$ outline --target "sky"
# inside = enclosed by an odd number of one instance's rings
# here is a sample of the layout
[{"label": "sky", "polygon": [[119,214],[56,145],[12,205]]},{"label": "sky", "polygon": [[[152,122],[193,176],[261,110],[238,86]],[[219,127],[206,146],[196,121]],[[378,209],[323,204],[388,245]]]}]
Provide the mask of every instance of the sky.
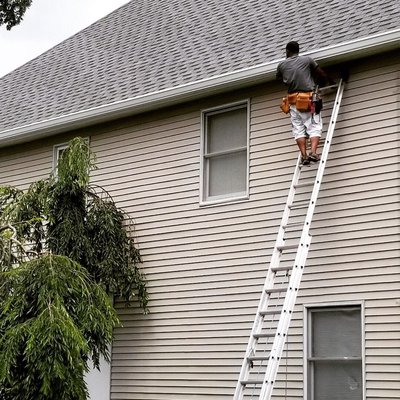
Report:
[{"label": "sky", "polygon": [[0,26],[0,51],[2,56],[0,60],[0,77],[8,73],[51,48],[65,39],[71,36],[129,1],[130,0],[33,0],[31,7],[27,10],[24,19],[20,24],[8,31],[6,29],[4,25]]}]

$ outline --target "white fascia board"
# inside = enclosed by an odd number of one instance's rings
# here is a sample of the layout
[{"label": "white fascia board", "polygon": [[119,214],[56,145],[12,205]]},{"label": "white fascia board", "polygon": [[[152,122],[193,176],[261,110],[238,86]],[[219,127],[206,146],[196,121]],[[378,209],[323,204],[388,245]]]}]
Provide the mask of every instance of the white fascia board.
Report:
[{"label": "white fascia board", "polygon": [[[275,79],[275,74],[278,63],[283,59],[279,59],[256,66],[232,72],[163,90],[65,115],[0,132],[0,147],[26,142],[108,121],[157,109],[215,94]],[[394,30],[355,40],[303,53],[310,55],[322,65],[344,61],[395,49],[400,47],[400,29]]]}]

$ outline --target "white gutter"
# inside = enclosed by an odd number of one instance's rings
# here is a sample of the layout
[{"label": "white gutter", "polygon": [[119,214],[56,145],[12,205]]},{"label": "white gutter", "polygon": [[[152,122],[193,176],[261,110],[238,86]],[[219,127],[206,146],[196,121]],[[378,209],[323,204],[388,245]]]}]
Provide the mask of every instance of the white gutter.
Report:
[{"label": "white gutter", "polygon": [[[281,59],[267,63],[194,82],[120,101],[61,116],[0,132],[0,147],[31,141],[64,132],[156,109],[195,99],[203,96],[207,96],[275,79],[276,68]],[[341,62],[395,49],[400,47],[400,28],[390,31],[311,51],[303,54],[311,55],[322,65],[337,62]]]}]

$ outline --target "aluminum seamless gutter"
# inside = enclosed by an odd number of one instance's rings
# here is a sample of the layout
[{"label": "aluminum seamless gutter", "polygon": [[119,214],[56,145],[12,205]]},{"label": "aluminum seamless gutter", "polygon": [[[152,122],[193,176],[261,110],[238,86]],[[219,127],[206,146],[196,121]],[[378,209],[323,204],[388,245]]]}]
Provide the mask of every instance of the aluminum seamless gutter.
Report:
[{"label": "aluminum seamless gutter", "polygon": [[[112,103],[34,123],[16,128],[0,132],[0,147],[4,147],[38,139],[64,132],[144,112],[214,94],[275,79],[275,70],[281,59],[256,66],[232,72],[171,88]],[[304,53],[313,56],[320,64],[324,65],[336,62],[341,62],[394,49],[400,48],[400,29],[386,32]]]}]

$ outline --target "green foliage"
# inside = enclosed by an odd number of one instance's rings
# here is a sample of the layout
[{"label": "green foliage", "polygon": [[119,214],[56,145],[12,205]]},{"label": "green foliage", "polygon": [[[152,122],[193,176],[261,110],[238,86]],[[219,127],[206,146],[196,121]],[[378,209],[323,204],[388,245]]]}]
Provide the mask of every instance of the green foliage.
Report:
[{"label": "green foliage", "polygon": [[[131,234],[133,223],[115,204],[107,193],[103,189],[100,196],[89,184],[89,171],[94,168],[94,158],[86,141],[80,138],[75,138],[69,144],[68,148],[63,152],[58,165],[57,179],[51,179],[48,192],[48,228],[47,241],[49,249],[56,254],[64,255],[78,262],[88,269],[97,282],[102,284],[107,291],[119,296],[124,296],[127,302],[137,297],[142,308],[146,311],[148,299],[144,278],[138,266],[141,261],[139,252],[134,244],[134,240]],[[127,226],[123,227],[126,220]]]},{"label": "green foliage", "polygon": [[0,25],[6,25],[7,30],[9,30],[13,27],[19,24],[22,20],[25,13],[27,9],[31,6],[32,0],[0,0]]},{"label": "green foliage", "polygon": [[25,191],[10,187],[0,187],[0,400],[85,400],[88,394],[83,377],[88,368],[89,356],[98,368],[100,354],[109,359],[107,348],[112,339],[112,331],[118,322],[115,312],[109,301],[107,293],[123,297],[129,302],[135,297],[146,313],[148,298],[145,279],[139,268],[142,259],[134,241],[132,221],[115,204],[105,191],[89,186],[89,173],[95,167],[94,158],[86,141],[76,137],[63,153],[59,162],[57,175],[34,183]]},{"label": "green foliage", "polygon": [[65,257],[54,255],[47,255],[25,263],[14,269],[0,274],[0,400],[62,399],[75,400],[87,399],[87,391],[83,377],[88,368],[88,356],[92,357],[94,364],[98,367],[100,354],[109,359],[108,346],[112,339],[112,330],[118,323],[118,319],[107,295],[101,287],[92,280],[85,268]]},{"label": "green foliage", "polygon": [[63,187],[65,186],[74,189],[86,189],[88,186],[90,177],[88,173],[95,168],[95,158],[89,147],[88,141],[78,137],[70,141],[67,149],[63,151],[58,163],[57,170],[57,179],[59,186]]},{"label": "green foliage", "polygon": [[[109,292],[125,298],[127,303],[136,297],[145,312],[147,311],[148,296],[144,277],[141,273],[139,267],[141,260],[139,252],[134,242],[132,221],[118,208],[107,193],[99,187],[97,191],[89,185],[89,173],[95,166],[94,157],[86,140],[78,137],[70,142],[68,147],[62,154],[58,164],[57,175],[45,180],[35,182],[24,192],[8,187],[0,188],[0,227],[9,222],[15,229],[17,234],[12,245],[16,250],[19,244],[29,245],[30,255],[34,253],[40,254],[44,251],[50,251],[54,254],[66,256],[86,267],[94,278],[99,283]],[[6,245],[7,238],[2,237],[0,230],[0,268],[6,269],[8,264],[1,266],[1,249],[4,249],[4,259],[10,258],[10,242]]]},{"label": "green foliage", "polygon": [[[91,243],[96,243],[96,246],[91,246],[91,257],[88,257],[83,263],[91,273],[95,276],[97,281],[102,283],[106,286],[106,290],[123,297],[128,301],[132,297],[132,293],[136,292],[142,308],[146,309],[148,298],[146,290],[145,281],[138,266],[141,261],[140,253],[134,244],[133,235],[128,235],[124,225],[125,221],[130,221],[121,210],[116,207],[114,203],[109,200],[103,200],[94,195],[90,200],[88,206],[88,212],[86,226]],[[132,222],[127,226],[132,227]]]}]

